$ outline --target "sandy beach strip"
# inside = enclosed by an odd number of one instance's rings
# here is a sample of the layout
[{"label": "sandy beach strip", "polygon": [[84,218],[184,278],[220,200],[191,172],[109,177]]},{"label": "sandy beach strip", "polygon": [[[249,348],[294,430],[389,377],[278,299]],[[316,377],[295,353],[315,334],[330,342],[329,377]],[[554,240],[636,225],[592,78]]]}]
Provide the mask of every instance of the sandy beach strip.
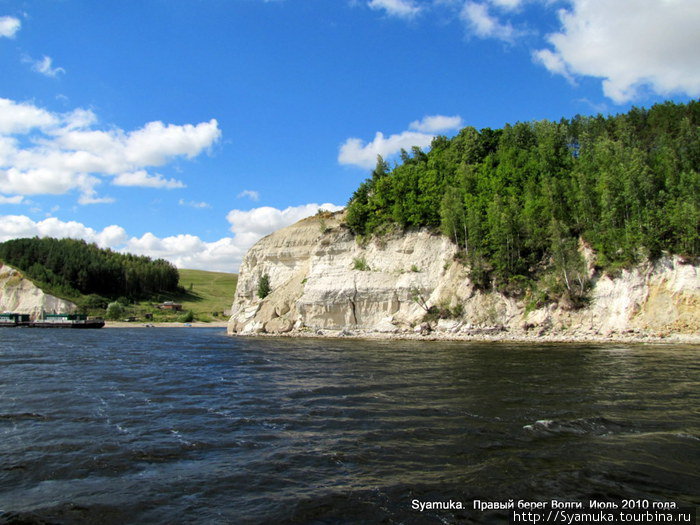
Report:
[{"label": "sandy beach strip", "polygon": [[105,321],[105,328],[154,328],[152,327],[162,328],[227,328],[228,321],[198,322],[183,323],[181,322],[144,322],[140,321],[136,322],[114,321]]}]

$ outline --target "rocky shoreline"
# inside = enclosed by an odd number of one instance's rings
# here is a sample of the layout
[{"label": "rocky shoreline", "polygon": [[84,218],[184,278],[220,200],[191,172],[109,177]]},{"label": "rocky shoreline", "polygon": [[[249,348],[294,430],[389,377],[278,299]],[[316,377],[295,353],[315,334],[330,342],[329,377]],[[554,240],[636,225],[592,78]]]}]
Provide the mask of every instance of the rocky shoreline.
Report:
[{"label": "rocky shoreline", "polygon": [[544,343],[576,344],[583,343],[610,344],[620,343],[633,344],[681,344],[700,345],[700,335],[692,334],[668,333],[658,333],[652,334],[632,331],[601,334],[589,333],[551,333],[545,334],[529,333],[512,333],[505,331],[475,331],[468,333],[454,333],[434,331],[428,333],[404,332],[391,333],[368,330],[335,330],[327,329],[309,330],[295,330],[284,333],[268,333],[228,334],[235,337],[290,338],[341,339],[415,341],[423,341],[517,343],[521,344]]},{"label": "rocky shoreline", "polygon": [[[388,233],[381,238],[357,239],[344,225],[342,213],[330,216],[307,218],[262,239],[248,251],[242,263],[228,327],[228,333],[242,335],[270,334],[297,337],[318,336],[424,340],[558,342],[671,342],[699,344],[700,338],[700,263],[682,257],[669,255],[609,275],[596,270],[595,253],[583,243],[579,247],[586,266],[590,283],[586,304],[578,309],[565,301],[539,303],[496,291],[483,291],[471,282],[468,269],[456,257],[456,247],[446,238],[427,230]],[[266,293],[260,293],[259,285],[263,277],[270,286]]]},{"label": "rocky shoreline", "polygon": [[[554,333],[543,334],[539,333],[511,333],[501,328],[478,328],[466,333],[451,333],[442,331],[416,332],[409,331],[392,333],[369,330],[357,330],[349,329],[335,330],[327,329],[315,330],[309,329],[295,330],[285,333],[229,334],[235,337],[294,338],[338,339],[414,341],[441,341],[511,343],[562,343],[567,344],[592,343],[681,344],[700,345],[700,335],[695,335],[672,333],[657,333],[653,334],[630,331],[620,333],[614,332],[605,334],[581,333],[558,334]],[[228,323],[220,321],[206,323],[202,322],[182,323],[177,322],[141,323],[114,321],[107,321],[104,328],[226,328]]]}]

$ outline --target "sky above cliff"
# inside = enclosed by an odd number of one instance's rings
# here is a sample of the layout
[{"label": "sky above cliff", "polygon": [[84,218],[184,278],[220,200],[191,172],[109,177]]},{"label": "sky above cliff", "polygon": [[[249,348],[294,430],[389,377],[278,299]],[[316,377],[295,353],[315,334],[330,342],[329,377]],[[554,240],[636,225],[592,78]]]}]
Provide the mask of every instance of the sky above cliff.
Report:
[{"label": "sky above cliff", "polygon": [[166,258],[181,267],[236,272],[246,249],[265,234],[323,209],[340,209],[374,165],[378,153],[392,161],[401,148],[428,147],[435,134],[451,136],[464,126],[499,128],[508,122],[625,112],[633,105],[646,107],[666,99],[683,102],[700,94],[700,1],[691,0],[107,0],[0,0],[0,240],[38,235],[79,237],[112,249]]}]

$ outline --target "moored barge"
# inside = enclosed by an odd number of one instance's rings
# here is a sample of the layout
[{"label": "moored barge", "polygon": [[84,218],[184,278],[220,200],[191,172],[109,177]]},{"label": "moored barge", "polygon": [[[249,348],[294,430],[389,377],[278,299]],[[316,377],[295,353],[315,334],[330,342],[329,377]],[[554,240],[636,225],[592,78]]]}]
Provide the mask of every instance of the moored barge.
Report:
[{"label": "moored barge", "polygon": [[48,328],[77,328],[81,329],[90,328],[103,328],[106,322],[100,318],[88,319],[87,315],[83,314],[45,314],[42,319],[38,319],[29,323],[29,327]]},{"label": "moored barge", "polygon": [[30,322],[30,318],[29,314],[22,314],[10,312],[6,312],[4,313],[0,313],[0,327],[4,326],[8,327],[29,326]]},{"label": "moored barge", "polygon": [[26,327],[49,328],[103,328],[106,322],[100,318],[88,319],[87,315],[83,314],[44,314],[41,319],[30,320],[30,314],[22,314],[8,312],[4,313],[0,313],[0,327]]}]

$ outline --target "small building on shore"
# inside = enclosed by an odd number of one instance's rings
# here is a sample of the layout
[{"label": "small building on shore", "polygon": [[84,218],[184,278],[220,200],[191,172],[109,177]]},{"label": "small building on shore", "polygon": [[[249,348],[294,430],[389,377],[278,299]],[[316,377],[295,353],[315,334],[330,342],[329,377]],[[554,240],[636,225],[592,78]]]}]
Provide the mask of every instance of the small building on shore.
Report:
[{"label": "small building on shore", "polygon": [[182,310],[182,304],[173,302],[174,301],[166,301],[157,306],[157,308],[161,310],[180,311]]}]

